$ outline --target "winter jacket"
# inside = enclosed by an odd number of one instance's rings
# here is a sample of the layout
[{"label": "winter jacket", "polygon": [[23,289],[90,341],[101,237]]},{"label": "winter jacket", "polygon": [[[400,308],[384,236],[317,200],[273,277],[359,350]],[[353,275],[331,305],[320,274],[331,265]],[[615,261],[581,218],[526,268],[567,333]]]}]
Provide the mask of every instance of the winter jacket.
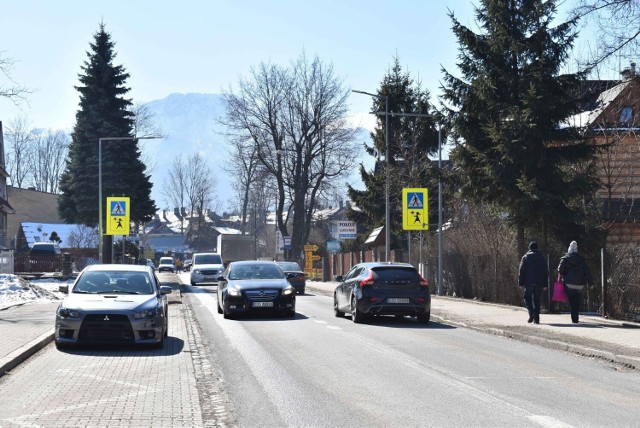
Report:
[{"label": "winter jacket", "polygon": [[568,253],[560,259],[560,263],[558,267],[558,271],[566,284],[583,285],[593,284],[593,280],[591,274],[587,265],[583,258],[577,253]]},{"label": "winter jacket", "polygon": [[546,258],[536,250],[530,250],[522,257],[519,268],[519,277],[518,282],[519,286],[536,285],[543,287],[547,287],[548,282],[549,272]]}]

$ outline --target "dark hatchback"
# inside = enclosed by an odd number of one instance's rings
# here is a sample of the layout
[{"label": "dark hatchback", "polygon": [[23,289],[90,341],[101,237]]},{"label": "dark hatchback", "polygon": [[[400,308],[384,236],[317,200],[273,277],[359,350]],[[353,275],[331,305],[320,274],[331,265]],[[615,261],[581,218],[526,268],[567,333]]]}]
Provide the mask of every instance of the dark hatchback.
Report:
[{"label": "dark hatchback", "polygon": [[276,262],[284,272],[287,277],[289,282],[296,290],[298,294],[305,294],[306,286],[306,279],[305,274],[300,267],[297,262]]},{"label": "dark hatchback", "polygon": [[415,316],[420,323],[428,323],[430,318],[431,298],[428,281],[423,278],[412,265],[401,263],[363,263],[356,265],[344,276],[337,276],[336,281],[340,282],[334,292],[334,312],[337,317],[342,317],[347,313],[351,314],[353,322],[360,323],[374,315]]},{"label": "dark hatchback", "polygon": [[287,281],[286,276],[280,267],[274,262],[252,261],[231,262],[220,277],[218,277],[217,298],[217,310],[227,318],[232,318],[238,314],[253,312],[263,313],[268,312],[274,312],[289,316],[295,316],[296,289]]}]

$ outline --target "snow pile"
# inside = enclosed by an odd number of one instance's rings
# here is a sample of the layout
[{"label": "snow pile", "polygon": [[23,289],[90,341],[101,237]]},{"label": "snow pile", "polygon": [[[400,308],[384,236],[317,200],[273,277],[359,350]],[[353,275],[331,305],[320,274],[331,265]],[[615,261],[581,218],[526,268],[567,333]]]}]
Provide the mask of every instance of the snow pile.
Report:
[{"label": "snow pile", "polygon": [[62,281],[54,279],[44,279],[29,281],[15,275],[5,274],[0,274],[0,310],[5,309],[9,307],[26,303],[48,303],[56,301],[62,297],[62,293],[58,292],[58,286],[66,284],[72,284],[73,280]]}]

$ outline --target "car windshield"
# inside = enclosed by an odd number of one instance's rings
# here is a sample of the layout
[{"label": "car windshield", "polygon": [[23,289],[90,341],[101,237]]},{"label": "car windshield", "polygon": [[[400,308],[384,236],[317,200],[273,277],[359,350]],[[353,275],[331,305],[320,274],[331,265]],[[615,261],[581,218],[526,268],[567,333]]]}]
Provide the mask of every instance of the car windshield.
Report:
[{"label": "car windshield", "polygon": [[278,264],[283,270],[288,271],[301,271],[300,267],[297,263],[293,262],[279,262]]},{"label": "car windshield", "polygon": [[76,283],[73,288],[72,293],[87,294],[106,294],[110,293],[121,294],[154,294],[154,288],[150,277],[146,273],[138,272],[108,271],[103,271],[95,272],[92,271],[83,273]]},{"label": "car windshield", "polygon": [[160,262],[160,264],[169,264],[169,265],[173,264],[173,260],[171,259],[161,259]]},{"label": "car windshield", "polygon": [[284,274],[276,265],[270,264],[246,264],[244,265],[233,266],[230,270],[229,275],[229,279],[234,280],[268,279],[284,279]]},{"label": "car windshield", "polygon": [[200,255],[196,255],[193,260],[193,264],[222,264],[222,260],[220,255],[214,254],[204,254]]}]

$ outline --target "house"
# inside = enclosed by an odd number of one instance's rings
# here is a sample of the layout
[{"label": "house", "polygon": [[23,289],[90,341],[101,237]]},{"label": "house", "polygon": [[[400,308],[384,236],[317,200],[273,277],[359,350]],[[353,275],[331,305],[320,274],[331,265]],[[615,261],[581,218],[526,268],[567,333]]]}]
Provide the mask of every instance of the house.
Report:
[{"label": "house", "polygon": [[592,143],[601,147],[597,157],[597,169],[602,186],[597,195],[602,202],[605,225],[608,229],[608,244],[612,245],[640,240],[640,133],[640,78],[636,71],[636,66],[633,62],[630,67],[622,71],[620,81],[599,93],[595,102],[586,110],[570,118],[569,125],[582,128],[584,134]]},{"label": "house", "polygon": [[9,248],[10,235],[8,229],[8,223],[10,215],[15,213],[14,208],[9,203],[9,197],[7,193],[7,179],[9,175],[6,169],[5,162],[3,132],[2,123],[0,120],[0,249],[5,249]]}]

